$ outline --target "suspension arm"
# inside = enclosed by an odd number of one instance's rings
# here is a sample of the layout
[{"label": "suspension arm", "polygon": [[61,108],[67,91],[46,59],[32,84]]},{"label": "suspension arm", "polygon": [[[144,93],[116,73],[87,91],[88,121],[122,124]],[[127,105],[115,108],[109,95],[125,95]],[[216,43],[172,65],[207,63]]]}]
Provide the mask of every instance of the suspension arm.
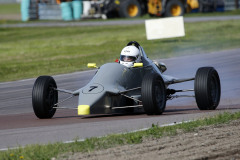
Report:
[{"label": "suspension arm", "polygon": [[168,81],[165,82],[165,84],[170,85],[168,84],[172,84],[184,82],[195,80],[195,77],[193,78],[179,79],[175,79]]}]

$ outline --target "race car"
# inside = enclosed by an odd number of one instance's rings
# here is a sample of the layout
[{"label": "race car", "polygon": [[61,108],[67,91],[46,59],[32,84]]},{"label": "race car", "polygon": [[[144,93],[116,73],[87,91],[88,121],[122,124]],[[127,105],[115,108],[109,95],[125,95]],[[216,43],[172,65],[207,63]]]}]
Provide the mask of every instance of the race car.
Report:
[{"label": "race car", "polygon": [[[127,46],[135,46],[139,51],[140,57],[138,62],[133,62],[131,66],[127,66],[117,62],[105,64],[98,68],[95,63],[89,63],[88,67],[97,69],[96,73],[87,85],[74,91],[67,90],[58,88],[54,78],[50,76],[41,76],[37,78],[34,84],[32,92],[32,104],[35,115],[41,119],[51,118],[55,115],[56,109],[65,109],[66,107],[59,105],[63,102],[70,99],[75,96],[78,96],[78,106],[69,109],[76,109],[79,115],[100,114],[123,113],[134,112],[137,108],[143,110],[148,115],[159,115],[164,112],[166,105],[166,101],[174,98],[190,96],[188,95],[175,95],[176,93],[189,91],[195,94],[189,97],[195,97],[197,105],[200,110],[215,110],[219,104],[221,92],[221,86],[218,72],[212,67],[202,67],[197,70],[195,77],[189,78],[177,78],[164,74],[167,68],[165,64],[154,61],[148,58],[143,48],[136,41],[132,41],[127,44]],[[194,89],[188,89],[180,90],[170,89],[169,86],[173,84],[184,82],[194,80]],[[62,101],[58,102],[58,92],[70,94],[70,96]]]}]

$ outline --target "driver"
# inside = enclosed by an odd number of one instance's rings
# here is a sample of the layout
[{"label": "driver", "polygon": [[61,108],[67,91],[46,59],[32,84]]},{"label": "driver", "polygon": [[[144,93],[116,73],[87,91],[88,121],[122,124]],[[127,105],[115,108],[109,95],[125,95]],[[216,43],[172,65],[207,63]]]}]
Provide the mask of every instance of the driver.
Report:
[{"label": "driver", "polygon": [[132,67],[134,63],[138,63],[141,62],[141,58],[139,49],[135,46],[132,45],[128,46],[127,46],[122,49],[120,57],[120,64],[125,65],[127,67]]}]

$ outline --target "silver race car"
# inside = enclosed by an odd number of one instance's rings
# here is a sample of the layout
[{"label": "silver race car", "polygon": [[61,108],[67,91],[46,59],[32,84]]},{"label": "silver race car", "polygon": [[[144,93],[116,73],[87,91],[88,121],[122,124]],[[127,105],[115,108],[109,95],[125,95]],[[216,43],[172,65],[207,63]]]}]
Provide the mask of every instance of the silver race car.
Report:
[{"label": "silver race car", "polygon": [[[97,68],[97,72],[90,82],[85,86],[74,91],[57,88],[57,85],[54,79],[50,76],[41,76],[37,78],[34,84],[32,92],[32,105],[36,116],[41,119],[53,117],[57,109],[66,108],[66,107],[60,105],[63,101],[71,99],[71,97],[78,96],[78,104],[75,109],[78,111],[78,115],[100,114],[117,113],[124,113],[133,112],[137,109],[142,109],[147,115],[158,115],[163,113],[166,105],[166,101],[178,97],[184,97],[184,95],[174,95],[178,92],[192,91],[195,94],[190,97],[195,97],[197,105],[200,110],[213,110],[217,108],[220,100],[221,88],[219,76],[216,70],[212,67],[202,67],[197,70],[195,77],[191,78],[178,79],[168,75],[163,74],[167,67],[163,64],[149,59],[141,46],[136,41],[132,41],[127,44],[127,46],[135,46],[139,51],[140,57],[138,62],[134,62],[131,67],[118,63],[107,63],[98,68],[98,67],[93,63],[88,64],[88,67]],[[194,80],[194,89],[180,90],[169,89],[168,87],[172,84],[184,82]],[[58,102],[58,92],[70,94],[68,98]]]}]

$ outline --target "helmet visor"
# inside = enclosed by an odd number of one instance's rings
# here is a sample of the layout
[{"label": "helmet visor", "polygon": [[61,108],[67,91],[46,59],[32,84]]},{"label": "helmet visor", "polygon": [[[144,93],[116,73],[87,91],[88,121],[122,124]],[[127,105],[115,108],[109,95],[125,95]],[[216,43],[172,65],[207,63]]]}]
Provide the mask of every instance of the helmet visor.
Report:
[{"label": "helmet visor", "polygon": [[120,58],[121,61],[128,62],[132,62],[136,60],[136,57],[132,56],[121,55]]}]

